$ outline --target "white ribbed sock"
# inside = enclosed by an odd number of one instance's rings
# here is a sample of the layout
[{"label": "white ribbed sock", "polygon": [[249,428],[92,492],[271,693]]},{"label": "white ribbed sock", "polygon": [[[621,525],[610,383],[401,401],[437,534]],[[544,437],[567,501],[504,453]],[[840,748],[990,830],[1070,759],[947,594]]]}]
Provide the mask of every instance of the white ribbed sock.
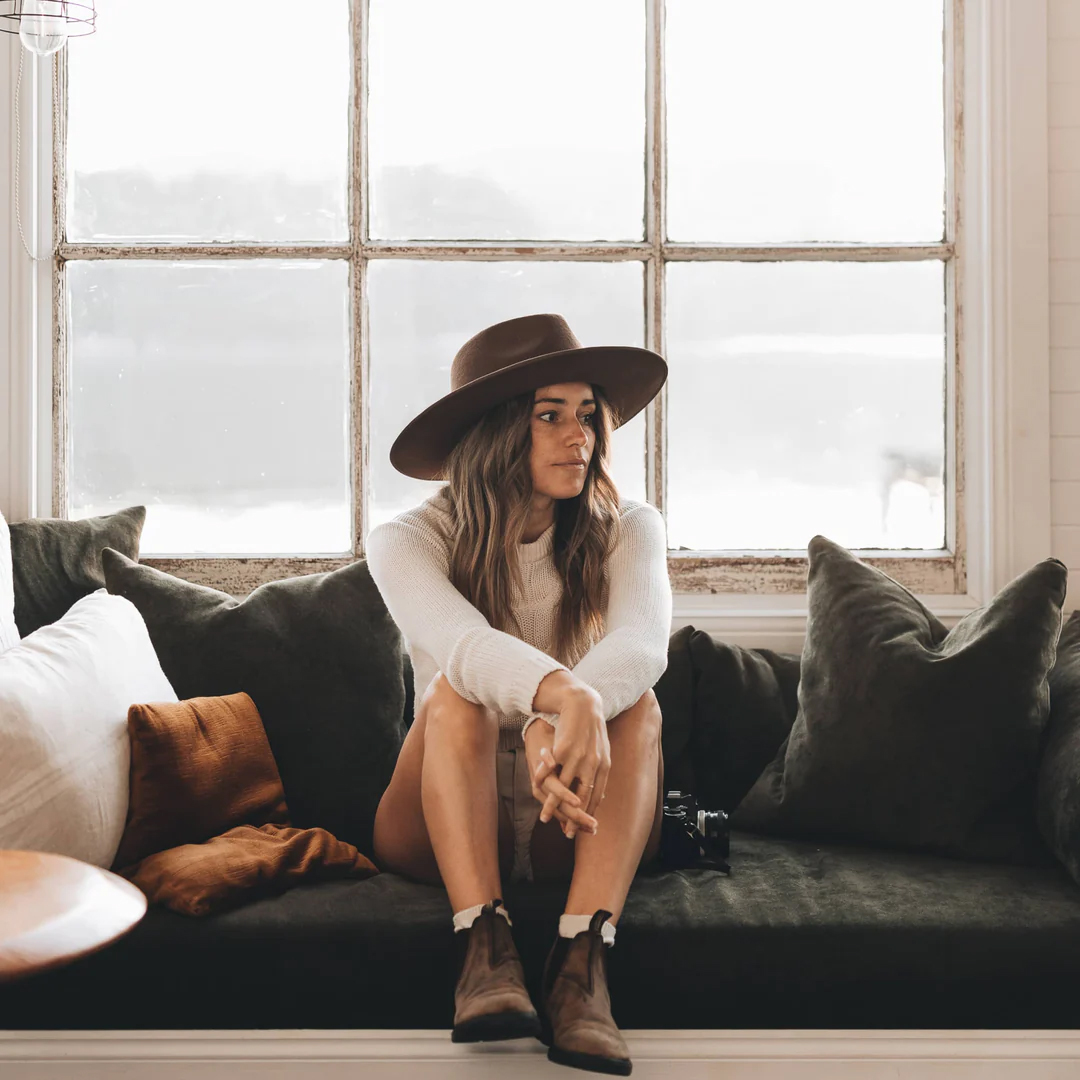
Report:
[{"label": "white ribbed sock", "polygon": [[[563,937],[572,938],[582,931],[588,930],[592,915],[563,914],[560,917],[558,934]],[[601,927],[602,936],[605,944],[613,947],[615,936],[616,928],[609,920],[605,920]]]},{"label": "white ribbed sock", "polygon": [[[453,914],[454,933],[471,927],[474,920],[482,911],[484,904],[480,903]],[[512,927],[512,921],[505,907],[501,904],[494,909],[504,917]]]}]

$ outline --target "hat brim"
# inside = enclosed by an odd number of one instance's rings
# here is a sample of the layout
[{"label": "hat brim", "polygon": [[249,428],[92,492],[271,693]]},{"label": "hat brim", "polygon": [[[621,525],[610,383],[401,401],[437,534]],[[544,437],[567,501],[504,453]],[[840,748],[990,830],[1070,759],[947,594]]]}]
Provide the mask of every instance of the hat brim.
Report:
[{"label": "hat brim", "polygon": [[561,382],[579,381],[599,384],[621,415],[620,426],[641,411],[659,391],[667,378],[668,366],[662,356],[650,350],[631,346],[586,346],[536,356],[481,377],[448,394],[427,407],[404,427],[390,448],[389,459],[396,470],[415,479],[443,480],[442,468],[446,458],[461,437],[490,408],[504,400],[535,388]]}]

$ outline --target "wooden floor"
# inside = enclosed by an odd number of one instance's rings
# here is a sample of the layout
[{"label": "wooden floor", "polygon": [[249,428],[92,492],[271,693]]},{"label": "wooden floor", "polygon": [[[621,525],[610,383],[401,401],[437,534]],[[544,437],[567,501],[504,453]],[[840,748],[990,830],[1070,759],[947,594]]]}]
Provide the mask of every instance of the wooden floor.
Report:
[{"label": "wooden floor", "polygon": [[[493,1080],[566,1076],[568,1080],[583,1073],[546,1061],[546,1050],[536,1039],[474,1044],[452,1044],[448,1031],[331,1031],[301,1030],[36,1032],[0,1031],[0,1076],[5,1080],[115,1080],[189,1080],[407,1080]],[[1069,1080],[1080,1077],[1080,1031],[775,1031],[642,1030],[622,1032],[630,1048],[634,1076],[640,1080],[721,1078],[729,1080]]]}]

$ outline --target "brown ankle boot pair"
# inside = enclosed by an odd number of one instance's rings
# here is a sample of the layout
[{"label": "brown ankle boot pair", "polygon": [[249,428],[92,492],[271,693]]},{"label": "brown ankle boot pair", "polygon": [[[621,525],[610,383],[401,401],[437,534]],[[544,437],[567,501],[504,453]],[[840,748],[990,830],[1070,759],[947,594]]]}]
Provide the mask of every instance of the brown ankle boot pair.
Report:
[{"label": "brown ankle boot pair", "polygon": [[557,936],[545,962],[541,990],[543,1000],[540,1038],[548,1047],[548,1060],[577,1068],[628,1076],[632,1069],[628,1048],[611,1015],[607,978],[607,946],[602,939],[601,925],[613,913],[599,908],[591,918],[588,929],[570,938]]},{"label": "brown ankle boot pair", "polygon": [[455,1011],[452,1042],[467,1042],[508,1039],[522,1037],[540,1037],[539,1018],[526,988],[522,964],[512,937],[509,922],[496,909],[503,901],[495,897],[490,903],[485,904],[468,929],[455,931],[459,972],[455,993]]}]

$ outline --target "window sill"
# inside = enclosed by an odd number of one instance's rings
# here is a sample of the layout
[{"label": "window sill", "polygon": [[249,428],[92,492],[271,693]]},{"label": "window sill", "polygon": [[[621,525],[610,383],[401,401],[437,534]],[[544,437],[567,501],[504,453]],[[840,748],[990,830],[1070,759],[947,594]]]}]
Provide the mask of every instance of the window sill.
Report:
[{"label": "window sill", "polygon": [[[710,633],[720,640],[750,648],[769,648],[783,652],[801,652],[805,635],[807,611],[807,593],[778,595],[739,593],[708,595],[675,592],[673,596],[672,632],[687,625]],[[971,595],[934,594],[915,594],[919,600],[949,628],[964,616],[982,605]]]}]

